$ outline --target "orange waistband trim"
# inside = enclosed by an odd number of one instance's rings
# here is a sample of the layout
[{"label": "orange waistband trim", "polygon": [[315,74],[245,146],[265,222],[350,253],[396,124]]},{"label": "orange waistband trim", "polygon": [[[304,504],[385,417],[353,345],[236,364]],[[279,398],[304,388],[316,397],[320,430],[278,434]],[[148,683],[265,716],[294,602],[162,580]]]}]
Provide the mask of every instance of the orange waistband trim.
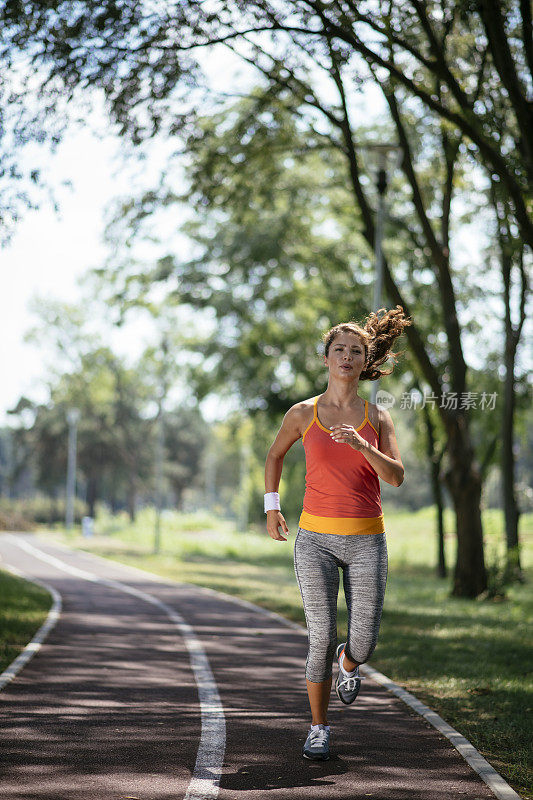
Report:
[{"label": "orange waistband trim", "polygon": [[299,520],[299,527],[303,529],[313,531],[319,533],[343,535],[356,535],[377,534],[385,532],[384,519],[383,514],[377,517],[366,518],[332,517],[316,516],[303,510]]}]

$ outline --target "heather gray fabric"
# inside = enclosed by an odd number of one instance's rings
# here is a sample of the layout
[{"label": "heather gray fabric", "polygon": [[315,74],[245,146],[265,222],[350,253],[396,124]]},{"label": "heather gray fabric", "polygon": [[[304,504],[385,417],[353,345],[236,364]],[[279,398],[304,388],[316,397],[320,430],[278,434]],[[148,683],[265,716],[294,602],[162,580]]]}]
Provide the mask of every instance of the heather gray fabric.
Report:
[{"label": "heather gray fabric", "polygon": [[306,669],[306,678],[313,682],[321,682],[330,677],[337,644],[337,600],[339,585],[339,567],[343,573],[343,584],[348,612],[348,629],[346,655],[350,660],[365,663],[376,648],[384,598],[387,575],[387,550],[385,533],[362,535],[341,535],[317,533],[299,528],[295,542],[294,553],[295,570],[302,597],[309,638],[309,648]]}]

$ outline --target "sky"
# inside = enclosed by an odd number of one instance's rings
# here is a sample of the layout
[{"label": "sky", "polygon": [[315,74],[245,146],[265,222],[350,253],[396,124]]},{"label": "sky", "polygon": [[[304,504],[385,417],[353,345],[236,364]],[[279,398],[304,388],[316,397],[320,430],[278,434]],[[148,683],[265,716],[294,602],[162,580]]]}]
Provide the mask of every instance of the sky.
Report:
[{"label": "sky", "polygon": [[[111,136],[100,141],[90,130],[77,130],[68,133],[52,160],[53,183],[59,188],[64,180],[72,180],[73,188],[57,189],[60,208],[59,216],[47,202],[37,210],[27,212],[18,226],[10,244],[0,252],[0,331],[2,343],[0,354],[0,368],[3,379],[0,383],[0,424],[6,421],[6,411],[13,406],[22,394],[42,397],[43,349],[24,342],[24,336],[37,320],[29,308],[34,297],[53,298],[71,302],[80,302],[82,292],[76,281],[91,267],[97,266],[107,255],[102,240],[105,206],[113,197],[121,184],[121,176],[112,177],[113,161],[119,143]],[[122,190],[127,189],[124,175]]]},{"label": "sky", "polygon": [[[81,279],[91,270],[104,265],[110,253],[104,242],[106,211],[111,203],[120,196],[129,196],[134,186],[154,184],[164,160],[164,149],[159,148],[152,161],[128,168],[120,157],[122,142],[110,133],[102,137],[89,129],[76,127],[68,132],[55,154],[50,168],[59,203],[59,214],[48,204],[26,213],[11,242],[0,254],[0,374],[8,378],[0,382],[0,425],[10,423],[9,411],[23,394],[38,402],[46,401],[48,394],[45,380],[52,355],[45,341],[34,342],[26,341],[26,335],[39,322],[34,307],[37,300],[56,300],[74,304],[82,302],[87,295]],[[105,327],[106,342],[128,361],[136,360],[147,346],[157,341],[157,329],[146,313],[130,313],[121,329],[110,324]],[[72,187],[62,187],[64,181],[71,181]],[[106,124],[103,118],[100,129]]]},{"label": "sky", "polygon": [[[125,168],[121,153],[124,145],[107,121],[103,105],[96,101],[91,126],[70,125],[54,155],[43,147],[41,157],[59,202],[60,214],[56,213],[50,203],[43,203],[39,209],[26,212],[9,244],[0,251],[0,376],[0,425],[10,424],[8,410],[14,407],[20,397],[26,395],[39,402],[46,400],[46,342],[38,345],[24,341],[26,335],[38,319],[31,309],[35,298],[53,299],[73,303],[82,302],[85,293],[79,281],[90,269],[101,266],[109,255],[103,241],[106,209],[115,198],[129,194],[140,167]],[[135,358],[154,337],[154,331],[147,318],[136,318],[134,331],[130,326],[114,333],[113,348],[126,357]],[[214,87],[233,70],[237,85],[239,65],[233,57],[220,50],[205,66]],[[165,152],[158,152],[143,166],[145,186],[156,179]],[[62,187],[67,180],[72,187]]]}]

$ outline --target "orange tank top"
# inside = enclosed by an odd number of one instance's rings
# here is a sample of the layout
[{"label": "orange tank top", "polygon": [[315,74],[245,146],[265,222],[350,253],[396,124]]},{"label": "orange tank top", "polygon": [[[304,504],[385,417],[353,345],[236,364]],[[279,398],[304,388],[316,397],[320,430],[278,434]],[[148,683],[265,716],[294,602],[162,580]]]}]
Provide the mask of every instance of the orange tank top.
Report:
[{"label": "orange tank top", "polygon": [[[385,532],[382,512],[379,477],[362,453],[345,444],[338,444],[331,438],[329,429],[323,426],[318,417],[318,397],[315,398],[313,419],[304,432],[302,439],[306,458],[306,487],[302,513],[299,523],[301,528],[321,533],[344,534],[371,534]],[[378,433],[368,418],[368,401],[365,401],[365,418],[356,431],[377,449],[379,437]]]}]

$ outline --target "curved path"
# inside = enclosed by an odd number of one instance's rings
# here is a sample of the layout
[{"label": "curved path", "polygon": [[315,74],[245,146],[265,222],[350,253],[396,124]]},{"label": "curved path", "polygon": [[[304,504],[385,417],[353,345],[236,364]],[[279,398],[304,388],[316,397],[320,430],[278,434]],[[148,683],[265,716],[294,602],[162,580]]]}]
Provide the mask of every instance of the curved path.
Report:
[{"label": "curved path", "polygon": [[306,639],[274,617],[199,588],[156,580],[131,568],[48,544],[29,536],[0,536],[1,561],[53,586],[62,596],[63,613],[38,654],[0,694],[0,736],[1,794],[4,800],[98,800],[175,800],[179,799],[262,800],[357,800],[372,797],[378,800],[484,800],[495,796],[444,737],[377,683],[367,680],[355,705],[346,709],[333,695],[331,719],[334,756],[329,762],[313,763],[300,757],[308,723],[304,670]]}]

